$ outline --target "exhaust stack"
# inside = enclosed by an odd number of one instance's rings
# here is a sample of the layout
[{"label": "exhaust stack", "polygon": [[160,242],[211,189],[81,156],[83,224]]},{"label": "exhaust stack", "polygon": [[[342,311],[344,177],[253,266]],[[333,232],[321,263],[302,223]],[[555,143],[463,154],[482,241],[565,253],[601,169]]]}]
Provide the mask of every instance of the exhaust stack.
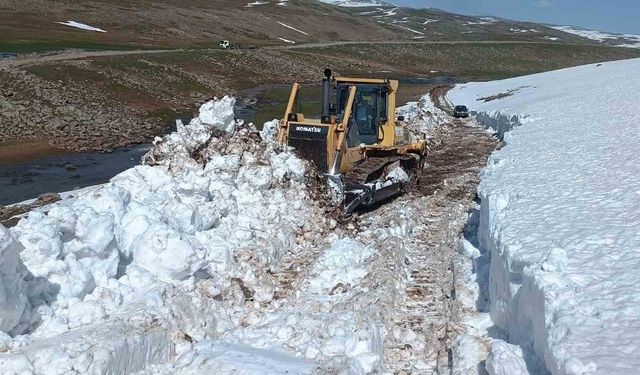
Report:
[{"label": "exhaust stack", "polygon": [[331,122],[330,113],[330,84],[331,80],[332,72],[328,67],[324,72],[325,77],[322,81],[322,105],[321,122],[326,124]]}]

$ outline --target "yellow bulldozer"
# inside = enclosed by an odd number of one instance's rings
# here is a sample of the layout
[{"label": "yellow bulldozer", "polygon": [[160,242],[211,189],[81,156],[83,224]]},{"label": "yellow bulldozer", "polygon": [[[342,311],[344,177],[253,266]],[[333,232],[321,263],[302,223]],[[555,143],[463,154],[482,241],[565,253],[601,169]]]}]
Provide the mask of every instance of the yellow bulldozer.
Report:
[{"label": "yellow bulldozer", "polygon": [[331,184],[339,190],[343,202],[345,214],[350,214],[359,206],[370,206],[403,192],[422,170],[426,141],[413,136],[403,123],[403,117],[396,118],[396,96],[399,84],[397,80],[381,79],[333,77],[330,69],[326,69],[322,85],[322,111],[319,119],[307,118],[293,109],[300,105],[299,96],[301,85],[294,82],[278,135],[280,143],[293,147],[300,156],[314,163],[320,173],[326,174]]}]

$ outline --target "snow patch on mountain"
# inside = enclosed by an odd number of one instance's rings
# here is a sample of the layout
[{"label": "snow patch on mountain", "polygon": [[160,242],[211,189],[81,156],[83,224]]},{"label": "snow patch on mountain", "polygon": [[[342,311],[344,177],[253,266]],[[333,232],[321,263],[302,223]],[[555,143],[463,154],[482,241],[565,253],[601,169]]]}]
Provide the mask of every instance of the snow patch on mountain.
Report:
[{"label": "snow patch on mountain", "polygon": [[82,23],[74,21],[67,21],[65,22],[56,22],[59,24],[88,31],[91,31],[105,33],[108,32],[104,30],[99,28],[95,27]]},{"label": "snow patch on mountain", "polygon": [[550,26],[551,28],[600,42],[611,42],[620,47],[636,48],[640,48],[640,35],[630,34],[626,34],[610,33],[598,31],[579,28],[571,26]]},{"label": "snow patch on mountain", "polygon": [[372,0],[317,0],[324,3],[345,7],[367,7],[384,6],[388,6],[390,5],[382,1]]}]

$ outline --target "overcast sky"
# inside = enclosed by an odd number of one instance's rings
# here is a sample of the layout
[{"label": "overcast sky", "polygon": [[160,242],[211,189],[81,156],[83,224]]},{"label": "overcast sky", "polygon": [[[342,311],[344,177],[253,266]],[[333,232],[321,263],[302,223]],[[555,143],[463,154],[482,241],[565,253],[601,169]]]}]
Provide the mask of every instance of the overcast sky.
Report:
[{"label": "overcast sky", "polygon": [[640,0],[390,0],[389,2],[399,5],[410,6],[422,8],[433,7],[452,12],[470,15],[494,15],[512,19],[566,25],[573,25],[605,31],[640,34]]}]

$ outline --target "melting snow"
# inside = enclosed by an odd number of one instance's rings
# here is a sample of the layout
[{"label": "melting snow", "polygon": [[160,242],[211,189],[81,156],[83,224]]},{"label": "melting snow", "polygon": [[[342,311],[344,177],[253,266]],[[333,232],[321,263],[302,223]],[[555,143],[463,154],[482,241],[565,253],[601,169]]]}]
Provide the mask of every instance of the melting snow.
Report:
[{"label": "melting snow", "polygon": [[628,34],[621,34],[609,33],[598,31],[583,29],[570,26],[550,26],[553,28],[568,33],[576,35],[593,40],[601,42],[610,41],[614,41],[618,42],[615,46],[634,48],[640,48],[640,35]]},{"label": "melting snow", "polygon": [[255,1],[246,4],[245,7],[250,8],[256,6],[265,5],[270,3],[267,1]]},{"label": "melting snow", "polygon": [[412,29],[411,28],[399,25],[396,24],[395,26],[402,29],[409,31],[413,33],[421,35],[426,35],[423,32]]}]

